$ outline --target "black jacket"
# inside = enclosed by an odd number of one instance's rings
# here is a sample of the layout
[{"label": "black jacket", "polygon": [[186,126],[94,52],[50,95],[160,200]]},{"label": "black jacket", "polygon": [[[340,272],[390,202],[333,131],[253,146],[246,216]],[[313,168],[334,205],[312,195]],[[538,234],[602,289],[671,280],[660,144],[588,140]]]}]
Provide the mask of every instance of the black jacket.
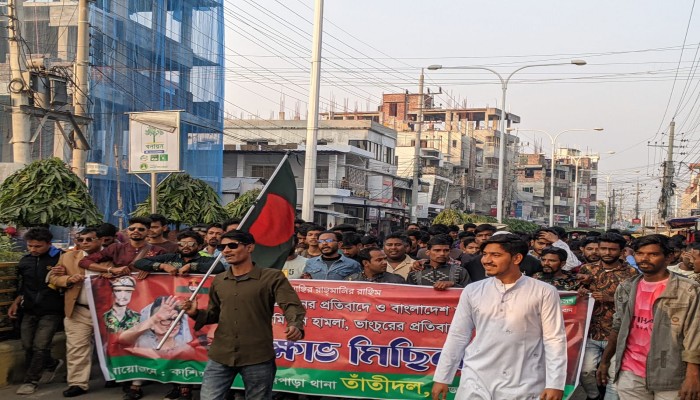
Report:
[{"label": "black jacket", "polygon": [[47,275],[52,267],[56,265],[59,259],[61,252],[58,248],[51,247],[48,253],[38,256],[26,255],[20,259],[17,270],[19,282],[18,290],[18,294],[23,296],[23,301],[22,306],[25,313],[38,316],[49,315],[64,315],[64,299],[62,293],[49,287],[47,281]]}]

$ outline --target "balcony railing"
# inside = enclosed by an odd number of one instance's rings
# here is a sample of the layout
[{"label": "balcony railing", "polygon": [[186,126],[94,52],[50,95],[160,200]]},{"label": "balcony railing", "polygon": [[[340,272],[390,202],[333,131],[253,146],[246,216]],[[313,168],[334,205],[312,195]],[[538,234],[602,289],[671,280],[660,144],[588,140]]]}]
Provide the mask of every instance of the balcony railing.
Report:
[{"label": "balcony railing", "polygon": [[[346,180],[338,180],[320,179],[316,179],[316,189],[340,189],[349,190],[352,196],[362,197],[369,198],[369,192],[366,186],[361,184],[355,184],[350,182]],[[299,189],[303,188],[303,179],[296,179],[297,188]]]}]

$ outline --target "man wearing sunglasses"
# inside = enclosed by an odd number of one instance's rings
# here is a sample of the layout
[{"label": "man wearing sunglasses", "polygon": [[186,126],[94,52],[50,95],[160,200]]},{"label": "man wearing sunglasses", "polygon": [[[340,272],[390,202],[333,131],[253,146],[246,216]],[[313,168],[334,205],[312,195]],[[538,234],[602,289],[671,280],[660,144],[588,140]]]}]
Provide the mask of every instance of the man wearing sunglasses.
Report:
[{"label": "man wearing sunglasses", "polygon": [[[204,242],[203,238],[197,232],[186,231],[179,234],[177,238],[178,252],[173,254],[171,253],[148,257],[137,260],[134,264],[135,268],[145,273],[154,272],[163,272],[173,275],[186,275],[191,273],[200,274],[206,273],[215,260],[214,258],[201,256],[198,251]],[[218,262],[212,273],[217,274],[225,270],[224,266]],[[145,278],[145,274],[139,273],[139,278]]]},{"label": "man wearing sunglasses", "polygon": [[89,308],[88,297],[83,284],[86,275],[97,274],[81,268],[77,265],[85,256],[99,252],[102,247],[102,242],[97,235],[97,228],[86,228],[79,232],[76,239],[77,251],[71,251],[62,254],[56,266],[51,270],[48,282],[58,288],[65,289],[64,295],[65,309],[64,325],[66,338],[67,379],[68,387],[63,393],[63,397],[74,397],[87,393],[91,367],[93,344],[92,346],[93,324]]},{"label": "man wearing sunglasses", "polygon": [[[162,248],[147,243],[146,239],[150,229],[151,219],[140,217],[134,217],[129,220],[129,225],[127,229],[128,240],[124,243],[114,243],[100,251],[87,256],[79,262],[79,266],[84,269],[105,274],[108,277],[114,277],[127,276],[131,274],[134,262],[145,257],[151,257],[166,253]],[[126,400],[137,400],[143,397],[140,381],[133,381],[130,388],[125,394],[123,398]]]},{"label": "man wearing sunglasses", "polygon": [[205,368],[200,397],[204,399],[224,399],[236,375],[240,374],[243,380],[246,400],[267,400],[271,398],[276,369],[272,330],[272,319],[275,303],[283,310],[287,324],[285,334],[288,341],[296,341],[303,338],[303,321],[306,313],[298,296],[287,279],[281,271],[254,265],[251,256],[255,246],[254,237],[248,232],[232,231],[223,235],[219,247],[230,266],[225,272],[216,276],[210,286],[208,309],[197,310],[197,300],[185,302],[184,307],[188,315],[196,320],[195,330],[201,329],[203,325],[218,323],[217,332],[226,332],[225,336],[216,334],[209,351],[209,359]]},{"label": "man wearing sunglasses", "polygon": [[114,277],[119,276],[129,275],[134,262],[139,259],[146,257],[151,257],[166,253],[162,248],[147,243],[146,239],[149,232],[151,222],[149,218],[135,217],[129,220],[129,225],[127,229],[128,241],[124,243],[115,243],[101,250],[82,259],[79,263],[79,267],[92,271],[102,273],[106,273]]}]

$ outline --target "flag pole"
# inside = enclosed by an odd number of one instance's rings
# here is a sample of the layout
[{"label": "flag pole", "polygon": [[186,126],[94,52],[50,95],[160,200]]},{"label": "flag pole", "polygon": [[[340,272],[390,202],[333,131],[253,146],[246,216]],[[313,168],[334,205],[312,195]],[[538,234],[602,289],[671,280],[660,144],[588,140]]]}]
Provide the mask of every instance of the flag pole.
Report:
[{"label": "flag pole", "polygon": [[[249,209],[238,226],[243,225],[254,210],[258,202],[262,197],[264,195],[270,184],[276,176],[281,168],[287,160],[291,152],[287,151],[269,179],[266,183],[253,204]],[[196,288],[189,297],[188,301],[192,302],[194,300],[201,289],[204,283],[212,273],[217,264],[220,262],[223,256],[223,252],[220,252],[203,277]],[[176,318],[172,323],[164,336],[156,347],[156,350],[160,350],[175,328],[181,320],[187,310],[181,309]]]},{"label": "flag pole", "polygon": [[255,200],[252,207],[250,207],[245,215],[239,224],[240,227],[245,223],[248,218],[252,213],[257,205],[258,202],[266,192],[269,186],[276,176],[283,165],[287,160],[291,152],[287,151],[278,165],[264,186]]}]

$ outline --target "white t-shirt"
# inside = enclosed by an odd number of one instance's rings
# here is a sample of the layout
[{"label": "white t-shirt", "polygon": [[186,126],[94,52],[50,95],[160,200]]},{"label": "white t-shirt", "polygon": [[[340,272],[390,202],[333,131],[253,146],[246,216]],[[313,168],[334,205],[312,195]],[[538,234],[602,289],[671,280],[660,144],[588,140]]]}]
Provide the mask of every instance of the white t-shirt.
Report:
[{"label": "white t-shirt", "polygon": [[298,255],[295,259],[286,261],[282,269],[285,275],[289,279],[299,279],[302,274],[306,264],[307,258]]}]

